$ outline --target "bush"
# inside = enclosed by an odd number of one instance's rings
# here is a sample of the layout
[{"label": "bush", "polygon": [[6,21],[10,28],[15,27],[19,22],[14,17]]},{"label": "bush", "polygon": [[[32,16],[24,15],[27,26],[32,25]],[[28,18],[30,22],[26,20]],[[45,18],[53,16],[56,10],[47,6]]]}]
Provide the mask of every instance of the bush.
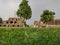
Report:
[{"label": "bush", "polygon": [[60,28],[0,28],[0,45],[60,45]]},{"label": "bush", "polygon": [[0,23],[2,23],[2,18],[0,18]]}]

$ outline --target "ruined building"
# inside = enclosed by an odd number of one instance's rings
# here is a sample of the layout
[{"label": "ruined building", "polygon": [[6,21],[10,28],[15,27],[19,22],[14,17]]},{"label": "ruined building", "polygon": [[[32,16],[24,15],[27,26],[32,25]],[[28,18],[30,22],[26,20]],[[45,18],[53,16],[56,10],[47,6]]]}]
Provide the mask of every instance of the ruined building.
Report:
[{"label": "ruined building", "polygon": [[48,23],[43,23],[40,21],[35,21],[34,23],[34,27],[43,27],[41,26],[50,27],[60,27],[60,19],[55,19],[55,20],[47,22]]},{"label": "ruined building", "polygon": [[40,21],[35,21],[34,23],[34,27],[39,27],[43,26],[43,23]]},{"label": "ruined building", "polygon": [[23,21],[23,19],[21,18],[10,18],[7,20],[2,22],[4,23],[0,24],[0,27],[25,27]]}]

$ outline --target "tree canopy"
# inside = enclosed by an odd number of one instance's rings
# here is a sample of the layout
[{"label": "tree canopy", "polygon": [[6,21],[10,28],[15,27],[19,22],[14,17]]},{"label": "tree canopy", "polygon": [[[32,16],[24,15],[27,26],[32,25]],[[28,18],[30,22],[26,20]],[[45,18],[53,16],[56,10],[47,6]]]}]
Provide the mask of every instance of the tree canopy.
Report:
[{"label": "tree canopy", "polygon": [[2,18],[0,18],[0,23],[2,23]]},{"label": "tree canopy", "polygon": [[44,23],[54,20],[54,18],[55,12],[47,10],[44,10],[40,17],[42,18],[40,20]]},{"label": "tree canopy", "polygon": [[19,9],[17,11],[17,16],[20,17],[21,17],[27,20],[28,19],[30,19],[32,15],[32,12],[30,6],[28,4],[28,0],[22,0],[21,4],[19,5]]}]

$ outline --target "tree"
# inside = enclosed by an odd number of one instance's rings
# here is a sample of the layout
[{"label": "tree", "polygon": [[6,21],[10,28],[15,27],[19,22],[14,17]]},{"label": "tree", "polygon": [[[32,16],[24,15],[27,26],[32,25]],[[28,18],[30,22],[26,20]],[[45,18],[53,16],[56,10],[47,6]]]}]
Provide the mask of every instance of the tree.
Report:
[{"label": "tree", "polygon": [[41,19],[40,20],[44,23],[51,21],[55,20],[54,19],[55,12],[47,10],[44,10],[41,16],[40,15]]},{"label": "tree", "polygon": [[17,16],[21,18],[24,18],[24,21],[31,18],[32,14],[32,12],[30,6],[28,5],[28,1],[26,0],[22,0],[21,4],[19,5],[19,9],[17,11]]},{"label": "tree", "polygon": [[0,18],[0,23],[2,23],[2,18]]}]

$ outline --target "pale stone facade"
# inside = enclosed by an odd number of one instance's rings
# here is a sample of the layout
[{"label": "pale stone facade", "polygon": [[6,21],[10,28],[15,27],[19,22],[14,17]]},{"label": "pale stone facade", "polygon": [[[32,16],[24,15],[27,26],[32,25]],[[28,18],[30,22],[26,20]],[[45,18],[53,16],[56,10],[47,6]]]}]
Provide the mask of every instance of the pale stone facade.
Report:
[{"label": "pale stone facade", "polygon": [[34,23],[34,27],[41,27],[46,25],[42,23],[44,22],[39,21],[35,21]]},{"label": "pale stone facade", "polygon": [[0,27],[25,27],[22,19],[20,18],[10,18],[7,20],[2,22],[4,23],[0,24]]},{"label": "pale stone facade", "polygon": [[43,26],[48,27],[60,27],[60,19],[55,19],[54,21],[46,22],[48,23],[43,23],[40,21],[35,21],[34,23],[34,27],[45,27]]}]

